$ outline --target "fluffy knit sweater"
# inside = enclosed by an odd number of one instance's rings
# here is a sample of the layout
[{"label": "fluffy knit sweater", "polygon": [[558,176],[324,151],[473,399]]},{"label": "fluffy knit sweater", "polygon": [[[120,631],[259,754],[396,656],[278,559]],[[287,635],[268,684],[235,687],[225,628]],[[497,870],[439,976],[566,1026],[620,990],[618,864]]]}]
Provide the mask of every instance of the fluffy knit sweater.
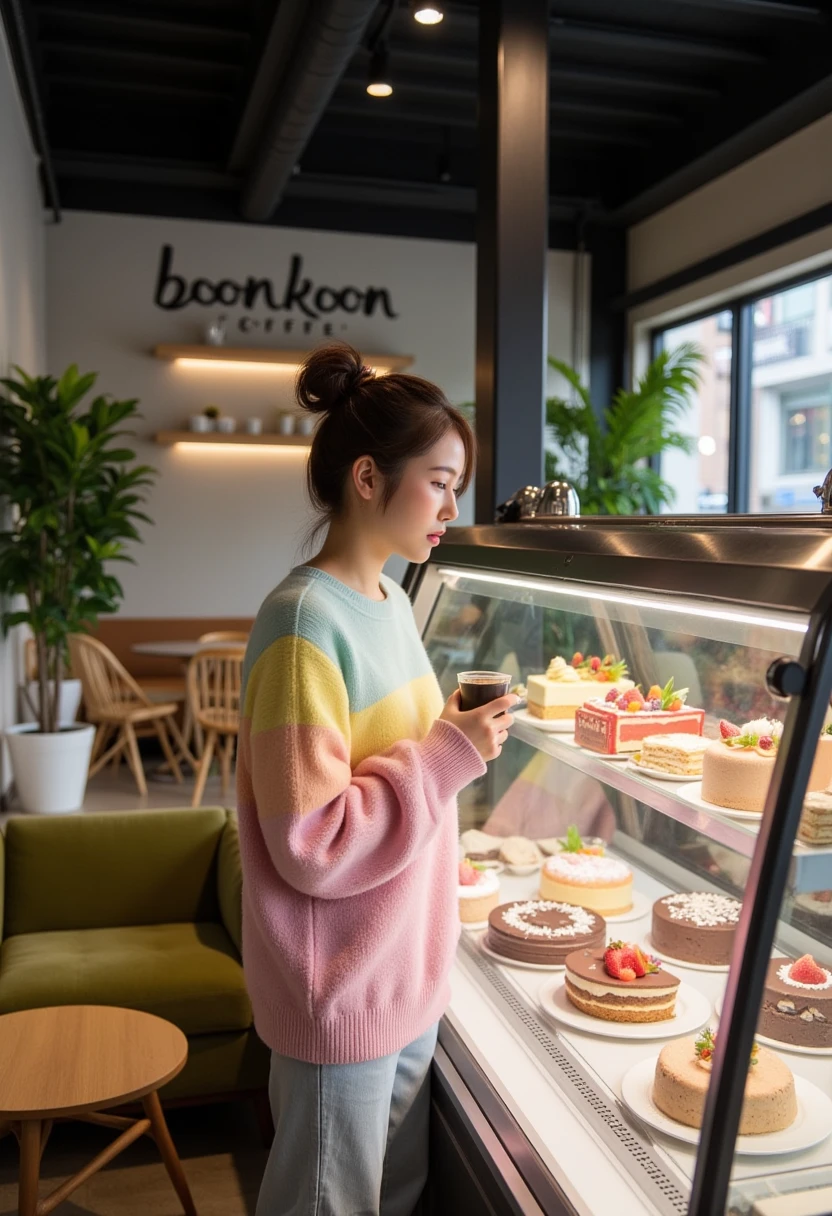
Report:
[{"label": "fluffy knit sweater", "polygon": [[456,795],[486,768],[475,748],[457,728],[438,719],[444,703],[403,590],[384,577],[384,601],[372,601],[317,568],[300,566],[269,595],[257,616],[245,658],[237,773],[238,810],[243,870],[243,961],[257,1032],[278,1053],[316,1063],[357,1063],[397,1051],[424,1032],[442,1014],[449,995],[448,977],[458,936]]}]

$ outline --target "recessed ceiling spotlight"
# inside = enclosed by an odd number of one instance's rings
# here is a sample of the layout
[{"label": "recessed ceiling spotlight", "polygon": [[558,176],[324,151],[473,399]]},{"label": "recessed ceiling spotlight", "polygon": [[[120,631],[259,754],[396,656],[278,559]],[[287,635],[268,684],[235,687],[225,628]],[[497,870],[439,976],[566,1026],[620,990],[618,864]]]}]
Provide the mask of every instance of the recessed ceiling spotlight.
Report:
[{"label": "recessed ceiling spotlight", "polygon": [[444,18],[444,14],[441,8],[436,4],[432,4],[424,0],[414,0],[412,7],[414,19],[421,24],[426,25],[435,25],[441,23]]},{"label": "recessed ceiling spotlight", "polygon": [[389,67],[389,54],[385,46],[379,45],[373,53],[370,60],[366,91],[370,96],[382,98],[392,95],[393,89]]}]

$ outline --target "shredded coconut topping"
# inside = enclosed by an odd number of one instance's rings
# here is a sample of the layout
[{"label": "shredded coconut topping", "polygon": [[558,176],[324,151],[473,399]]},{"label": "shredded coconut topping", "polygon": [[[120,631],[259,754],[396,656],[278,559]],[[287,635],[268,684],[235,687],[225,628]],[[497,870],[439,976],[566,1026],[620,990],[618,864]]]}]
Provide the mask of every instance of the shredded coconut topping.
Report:
[{"label": "shredded coconut topping", "polygon": [[626,880],[632,874],[629,866],[617,859],[588,854],[561,853],[547,859],[544,865],[545,871],[555,877],[560,877],[576,883],[609,882],[618,882]]},{"label": "shredded coconut topping", "polygon": [[711,927],[738,923],[741,906],[739,902],[729,897],[710,892],[697,892],[673,895],[665,898],[662,902],[667,907],[672,920],[686,920],[700,927]]},{"label": "shredded coconut topping", "polygon": [[794,980],[790,977],[789,973],[792,963],[785,963],[778,969],[777,974],[778,978],[783,982],[791,986],[802,989],[812,991],[820,991],[828,989],[832,986],[832,972],[824,968],[821,968],[825,976],[824,982],[819,984],[809,984]]},{"label": "shredded coconut topping", "polygon": [[[513,904],[502,913],[502,919],[509,927],[522,932],[525,936],[552,939],[578,936],[588,934],[592,931],[596,923],[596,917],[584,908],[546,900],[531,900],[525,902]],[[552,911],[563,913],[568,918],[566,923],[560,926],[552,926],[530,922],[527,918],[534,915]]]}]

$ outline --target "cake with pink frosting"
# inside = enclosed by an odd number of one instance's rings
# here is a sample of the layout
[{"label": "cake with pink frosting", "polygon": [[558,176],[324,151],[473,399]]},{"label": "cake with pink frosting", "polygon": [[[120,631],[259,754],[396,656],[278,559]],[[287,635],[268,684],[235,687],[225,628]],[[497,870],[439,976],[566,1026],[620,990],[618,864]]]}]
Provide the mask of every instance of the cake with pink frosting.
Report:
[{"label": "cake with pink frosting", "polygon": [[611,857],[574,852],[564,852],[546,859],[541,872],[540,894],[543,899],[586,907],[605,916],[621,914],[632,909],[632,870],[625,862]]},{"label": "cake with pink frosting", "polygon": [[466,859],[459,863],[458,894],[460,921],[464,924],[475,924],[486,921],[489,914],[499,901],[500,888],[497,876],[493,870],[481,866]]}]

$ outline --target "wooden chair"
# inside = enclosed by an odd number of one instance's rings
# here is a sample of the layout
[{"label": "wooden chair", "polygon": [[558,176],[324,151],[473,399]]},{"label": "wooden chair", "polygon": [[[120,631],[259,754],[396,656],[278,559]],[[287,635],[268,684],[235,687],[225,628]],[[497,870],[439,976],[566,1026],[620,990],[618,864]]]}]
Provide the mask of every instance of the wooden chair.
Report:
[{"label": "wooden chair", "polygon": [[219,752],[223,795],[229,787],[233,753],[239,729],[240,702],[244,648],[241,644],[239,649],[206,649],[191,659],[188,668],[188,686],[189,702],[195,724],[205,732],[205,744],[200,759],[191,806],[198,806],[202,798],[215,747]]},{"label": "wooden chair", "polygon": [[248,643],[249,637],[249,633],[242,631],[214,631],[202,634],[198,640],[201,645],[209,645],[214,643],[239,642],[244,646]]},{"label": "wooden chair", "polygon": [[196,762],[186,745],[175,719],[178,708],[176,702],[154,703],[148,698],[137,682],[103,643],[86,634],[73,634],[69,640],[73,664],[82,682],[87,720],[97,726],[88,776],[92,777],[112,759],[117,768],[124,753],[141,795],[146,795],[147,787],[137,741],[139,735],[156,734],[175,779],[181,783],[182,775],[168,732],[178,747],[180,755],[196,767]]}]

